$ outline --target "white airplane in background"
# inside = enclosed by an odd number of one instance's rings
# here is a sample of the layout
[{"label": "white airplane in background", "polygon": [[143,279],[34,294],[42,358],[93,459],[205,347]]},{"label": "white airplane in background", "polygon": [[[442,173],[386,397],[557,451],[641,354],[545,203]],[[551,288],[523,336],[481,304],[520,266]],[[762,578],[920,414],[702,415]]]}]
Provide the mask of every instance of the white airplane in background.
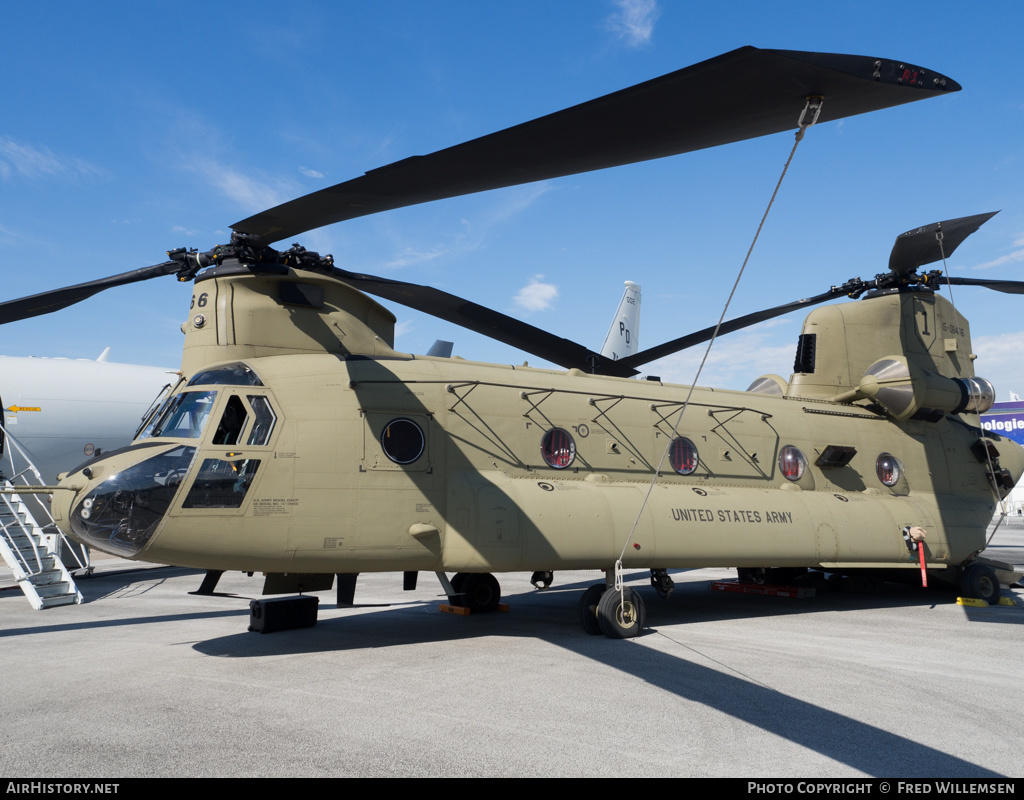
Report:
[{"label": "white airplane in background", "polygon": [[616,360],[638,352],[641,293],[641,286],[631,281],[626,281],[624,293],[601,350],[601,355]]},{"label": "white airplane in background", "polygon": [[[107,362],[108,347],[97,360],[56,358],[0,356],[0,406],[3,410],[3,428],[25,449],[46,483],[54,483],[58,474],[71,469],[98,453],[128,445],[146,412],[165,385],[177,383],[176,369]],[[3,469],[10,471],[10,460],[4,452]]]}]

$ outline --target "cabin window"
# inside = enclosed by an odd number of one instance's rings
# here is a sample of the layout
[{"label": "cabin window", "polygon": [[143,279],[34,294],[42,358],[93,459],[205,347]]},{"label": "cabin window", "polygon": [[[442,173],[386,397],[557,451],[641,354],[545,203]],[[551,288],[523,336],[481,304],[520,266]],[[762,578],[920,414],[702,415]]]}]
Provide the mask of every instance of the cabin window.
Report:
[{"label": "cabin window", "polygon": [[400,464],[409,464],[414,462],[423,454],[426,442],[422,429],[412,420],[405,418],[401,418],[390,421],[384,428],[380,438],[381,446],[384,452],[391,461]]},{"label": "cabin window", "polygon": [[696,470],[699,463],[699,456],[696,446],[688,439],[684,437],[676,437],[671,444],[669,452],[669,459],[673,470],[682,475],[690,475]]},{"label": "cabin window", "polygon": [[791,481],[798,481],[803,475],[806,468],[806,460],[802,452],[794,446],[790,445],[786,445],[780,452],[778,462],[779,468],[784,477]]},{"label": "cabin window", "polygon": [[183,503],[183,508],[239,508],[243,501],[256,473],[261,460],[247,459],[232,461],[213,458],[204,460]]},{"label": "cabin window", "polygon": [[573,463],[576,453],[576,447],[573,438],[569,432],[560,428],[555,428],[546,432],[543,438],[541,449],[543,459],[548,466],[557,469],[566,469]]},{"label": "cabin window", "polygon": [[902,466],[897,458],[887,453],[882,453],[876,461],[876,472],[879,479],[885,486],[890,487],[895,485],[900,479],[902,475]]}]

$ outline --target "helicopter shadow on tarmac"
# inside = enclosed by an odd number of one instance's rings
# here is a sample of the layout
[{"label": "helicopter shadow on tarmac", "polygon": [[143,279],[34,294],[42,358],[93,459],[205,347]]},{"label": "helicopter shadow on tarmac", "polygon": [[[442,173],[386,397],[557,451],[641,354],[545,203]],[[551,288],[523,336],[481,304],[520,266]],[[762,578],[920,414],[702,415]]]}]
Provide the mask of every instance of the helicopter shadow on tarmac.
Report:
[{"label": "helicopter shadow on tarmac", "polygon": [[[582,583],[555,586],[545,592],[526,592],[509,597],[514,613],[455,618],[438,612],[431,603],[418,603],[330,618],[331,607],[325,607],[317,627],[266,636],[240,633],[195,643],[194,650],[213,657],[250,658],[408,646],[446,642],[452,645],[455,660],[461,645],[494,636],[521,637],[544,641],[622,672],[630,680],[638,680],[676,696],[684,704],[697,703],[868,775],[914,777],[945,775],[979,778],[999,777],[997,773],[959,757],[785,693],[749,677],[686,645],[669,653],[645,645],[645,640],[661,646],[659,622],[667,629],[683,622],[712,623],[743,617],[814,613],[799,601],[790,605],[777,599],[737,595],[725,597],[707,591],[703,582],[695,582],[665,603],[659,603],[652,590],[645,588],[652,626],[641,639],[625,642],[581,634],[577,624],[576,607]],[[927,606],[936,602],[939,594],[928,591],[923,596],[899,590],[884,596],[838,595],[813,609],[827,612],[898,605]],[[544,702],[540,695],[529,702]]]}]

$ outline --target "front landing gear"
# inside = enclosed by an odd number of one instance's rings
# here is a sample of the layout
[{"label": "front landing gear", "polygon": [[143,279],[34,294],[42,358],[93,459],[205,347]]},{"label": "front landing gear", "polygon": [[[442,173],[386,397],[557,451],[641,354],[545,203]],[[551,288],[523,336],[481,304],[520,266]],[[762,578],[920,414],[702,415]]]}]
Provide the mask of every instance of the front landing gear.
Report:
[{"label": "front landing gear", "polygon": [[598,635],[602,632],[598,621],[597,612],[598,605],[607,588],[606,583],[591,585],[584,593],[579,602],[578,606],[580,623],[586,633],[593,635]]},{"label": "front landing gear", "polygon": [[491,573],[456,573],[451,579],[450,583],[453,593],[449,595],[449,605],[467,609],[471,613],[486,613],[498,610],[501,596],[499,583]]},{"label": "front landing gear", "polygon": [[621,591],[603,584],[595,584],[585,591],[579,602],[579,616],[581,625],[586,633],[593,635],[603,634],[610,638],[620,639],[637,637],[646,624],[646,611],[642,597],[631,588],[623,588]]}]

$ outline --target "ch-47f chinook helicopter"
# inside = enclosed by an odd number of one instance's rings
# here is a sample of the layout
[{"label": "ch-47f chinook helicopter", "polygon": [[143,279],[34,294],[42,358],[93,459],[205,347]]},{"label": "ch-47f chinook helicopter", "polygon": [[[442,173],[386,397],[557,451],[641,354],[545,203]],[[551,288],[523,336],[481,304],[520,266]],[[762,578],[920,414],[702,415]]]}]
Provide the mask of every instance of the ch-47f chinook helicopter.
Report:
[{"label": "ch-47f chinook helicopter", "polygon": [[[53,498],[54,515],[66,533],[98,549],[135,559],[215,570],[265,571],[268,591],[329,588],[336,573],[434,571],[453,602],[484,612],[499,604],[498,572],[604,568],[607,578],[584,592],[579,612],[584,629],[618,638],[636,635],[646,620],[641,595],[615,582],[623,569],[650,569],[655,586],[666,591],[669,567],[729,566],[748,571],[811,568],[828,571],[917,569],[921,553],[932,572],[960,581],[974,594],[1000,591],[993,571],[977,561],[996,502],[1024,472],[1024,450],[979,426],[978,414],[992,398],[991,385],[975,377],[967,321],[936,292],[940,276],[917,268],[951,251],[988,216],[951,221],[901,235],[885,274],[727,322],[722,333],[830,299],[868,295],[862,301],[815,310],[805,322],[792,379],[766,376],[745,393],[628,380],[641,364],[711,338],[710,328],[617,360],[437,289],[344,270],[298,245],[279,252],[268,245],[317,227],[416,203],[666,156],[801,127],[810,113],[820,122],[960,90],[953,80],[907,63],[869,57],[767,50],[747,47],[613,94],[426,156],[411,157],[233,224],[231,242],[205,252],[177,249],[161,264],[0,305],[0,322],[48,313],[110,287],[163,275],[195,281],[179,384],[126,449],[96,458],[65,476]],[[393,350],[394,317],[366,293],[434,314],[559,365],[565,372],[410,355]],[[954,278],[949,281],[1020,293],[1024,284]]]}]

